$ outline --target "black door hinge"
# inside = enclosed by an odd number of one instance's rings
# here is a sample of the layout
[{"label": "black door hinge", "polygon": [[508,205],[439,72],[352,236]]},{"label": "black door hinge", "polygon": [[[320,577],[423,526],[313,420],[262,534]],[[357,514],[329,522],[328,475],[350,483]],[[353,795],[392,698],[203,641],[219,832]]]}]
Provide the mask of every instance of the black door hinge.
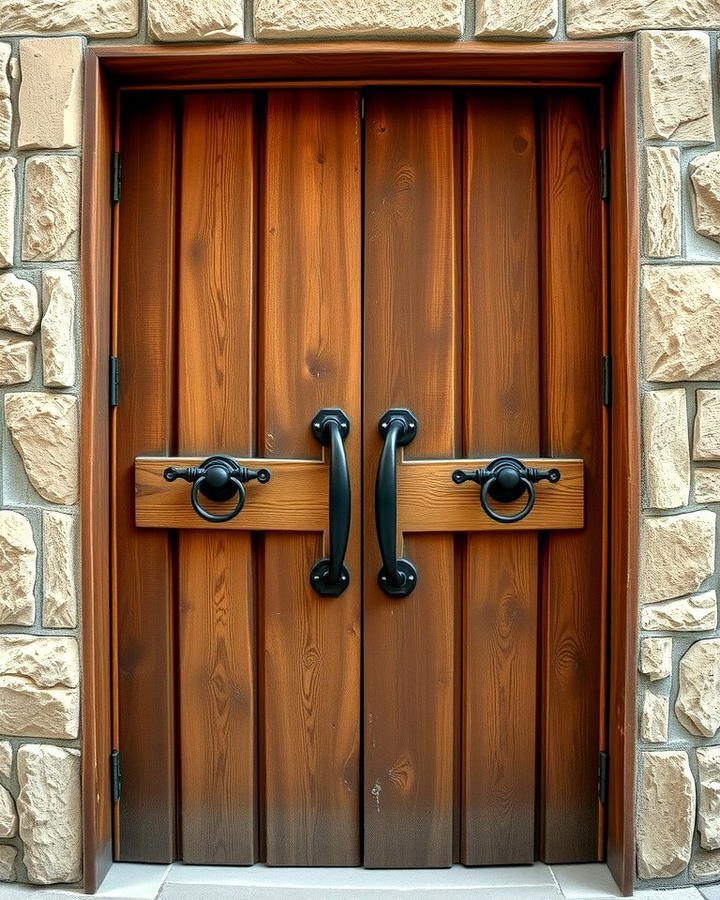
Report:
[{"label": "black door hinge", "polygon": [[119,202],[121,193],[121,177],[122,177],[120,152],[113,151],[111,159],[111,198],[113,203]]},{"label": "black door hinge", "polygon": [[606,149],[602,149],[600,153],[600,186],[601,198],[606,201],[609,197],[609,151]]},{"label": "black door hinge", "polygon": [[602,402],[605,407],[609,407],[612,402],[612,361],[610,356],[605,355],[602,358],[601,382],[602,386]]},{"label": "black door hinge", "polygon": [[109,404],[112,408],[118,406],[119,398],[119,361],[117,357],[111,356],[109,360]]},{"label": "black door hinge", "polygon": [[112,802],[117,803],[120,797],[121,789],[121,776],[120,751],[116,749],[111,751],[110,760],[110,770],[111,784]]},{"label": "black door hinge", "polygon": [[600,751],[598,758],[598,797],[601,804],[606,804],[608,792],[608,780],[609,756],[607,751]]}]

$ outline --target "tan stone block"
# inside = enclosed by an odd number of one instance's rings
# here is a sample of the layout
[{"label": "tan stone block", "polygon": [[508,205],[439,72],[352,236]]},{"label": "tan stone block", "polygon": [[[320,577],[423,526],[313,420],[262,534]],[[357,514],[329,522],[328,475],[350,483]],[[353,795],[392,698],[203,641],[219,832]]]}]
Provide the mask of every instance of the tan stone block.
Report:
[{"label": "tan stone block", "polygon": [[79,688],[53,687],[49,688],[39,687],[23,677],[0,675],[0,732],[15,736],[63,740],[77,738],[79,733]]},{"label": "tan stone block", "polygon": [[13,753],[12,747],[9,741],[0,741],[0,775],[4,778],[9,779],[11,776]]},{"label": "tan stone block", "polygon": [[715,630],[717,626],[717,598],[715,589],[692,596],[669,601],[659,604],[644,605],[641,610],[641,626],[643,630],[652,631],[708,631]]},{"label": "tan stone block", "polygon": [[641,740],[650,743],[663,743],[668,741],[668,723],[669,703],[668,698],[657,695],[649,690],[645,692],[641,720]]},{"label": "tan stone block", "polygon": [[638,40],[640,52],[640,78],[642,91],[644,132],[646,139],[672,140],[693,143],[712,143],[715,137],[712,113],[712,92],[710,76],[710,48],[708,35],[701,32],[661,31],[646,31],[640,33]]},{"label": "tan stone block", "polygon": [[53,511],[43,511],[43,599],[42,622],[45,628],[74,628],[77,623],[77,596],[75,576],[74,522],[71,516]]},{"label": "tan stone block", "polygon": [[78,881],[81,875],[81,832],[80,751],[47,745],[24,745],[18,752],[18,776],[20,787],[17,804],[19,816],[19,831],[24,844],[24,859],[30,882],[38,884]]},{"label": "tan stone block", "polygon": [[74,328],[75,306],[75,292],[70,272],[58,270],[48,270],[43,273],[43,301],[44,313],[41,326],[41,335],[43,366],[43,382],[45,386],[58,387],[70,387],[74,385],[76,377],[76,361]]},{"label": "tan stone block", "polygon": [[699,849],[694,852],[690,870],[690,875],[692,880],[697,881],[712,879],[716,879],[720,874],[720,851],[707,851]]},{"label": "tan stone block", "polygon": [[78,419],[77,398],[67,394],[52,394],[40,392],[7,393],[4,398],[6,423],[10,431],[13,442],[21,457],[30,483],[43,498],[55,503],[70,505],[76,503],[78,498]]},{"label": "tan stone block", "polygon": [[695,471],[695,500],[699,503],[703,503],[720,502],[720,468],[716,469],[705,468],[697,468]]},{"label": "tan stone block", "polygon": [[244,13],[243,0],[148,0],[148,25],[151,36],[156,40],[164,42],[191,41],[237,41],[243,39]]},{"label": "tan stone block", "polygon": [[664,29],[691,28],[710,30],[717,28],[719,13],[718,0],[632,0],[566,0],[566,13],[567,35],[572,38],[583,38],[610,35],[629,34],[642,29]]},{"label": "tan stone block", "polygon": [[43,148],[59,149],[78,147],[81,141],[82,103],[83,42],[77,37],[57,38],[28,38],[20,41],[20,62],[22,77],[19,95],[19,110],[20,122],[18,145],[20,149]]},{"label": "tan stone block", "polygon": [[720,726],[720,639],[706,639],[695,642],[681,658],[679,666],[679,688],[675,706],[676,716],[685,729],[693,735],[713,737]]},{"label": "tan stone block", "polygon": [[700,841],[702,847],[708,850],[720,850],[720,747],[704,747],[696,750],[698,764],[699,786],[698,809],[698,830],[701,836]]},{"label": "tan stone block", "polygon": [[36,577],[36,563],[37,553],[31,525],[25,515],[9,510],[0,510],[0,625],[32,625],[35,618],[34,586]]},{"label": "tan stone block", "polygon": [[697,390],[696,395],[697,409],[694,426],[694,438],[693,457],[697,460],[720,460],[720,390]]},{"label": "tan stone block", "polygon": [[645,153],[645,192],[647,216],[646,221],[646,256],[657,258],[675,257],[681,255],[681,191],[679,150],[675,147],[647,147]]},{"label": "tan stone block", "polygon": [[40,0],[4,0],[0,5],[0,34],[13,35],[72,33],[98,38],[109,37],[130,37],[138,32],[138,0]]},{"label": "tan stone block", "polygon": [[79,657],[77,640],[72,637],[52,637],[20,634],[1,634],[0,639],[0,675],[16,675],[29,680],[39,687],[53,687],[58,686],[77,687],[79,683]]},{"label": "tan stone block", "polygon": [[0,386],[15,385],[29,382],[33,375],[35,355],[35,346],[32,341],[21,339],[0,339]]},{"label": "tan stone block", "polygon": [[14,800],[9,791],[0,784],[0,838],[12,838],[17,834],[18,818]]},{"label": "tan stone block", "polygon": [[13,111],[11,97],[11,90],[9,76],[9,68],[12,49],[11,44],[0,43],[0,150],[8,150],[11,145]]},{"label": "tan stone block", "polygon": [[696,795],[695,784],[689,765],[687,752],[681,751],[649,751],[642,754],[642,768],[638,802],[637,835],[637,865],[640,878],[647,879],[672,877],[683,872],[687,866],[690,858],[695,816]]},{"label": "tan stone block", "polygon": [[17,165],[17,159],[9,157],[0,158],[0,267],[5,268],[13,265],[15,240],[14,236],[15,228],[16,182],[15,170]]},{"label": "tan stone block", "polygon": [[649,381],[668,382],[690,380],[720,380],[720,266],[712,265],[662,266],[643,267],[643,294],[642,303],[644,372]]},{"label": "tan stone block", "polygon": [[16,880],[16,872],[15,865],[17,857],[17,848],[7,845],[0,845],[0,882],[11,882]]},{"label": "tan stone block", "polygon": [[26,165],[24,216],[23,223],[23,259],[31,261],[58,260],[75,260],[79,255],[80,203],[80,160],[78,156],[38,156],[28,159]]},{"label": "tan stone block", "polygon": [[521,5],[514,0],[478,0],[476,10],[476,22],[475,35],[481,37],[550,38],[556,34],[558,22],[558,0],[529,0]]},{"label": "tan stone block", "polygon": [[692,205],[695,229],[699,234],[720,242],[720,152],[715,151],[696,157],[690,161],[688,168],[693,189],[690,193]]},{"label": "tan stone block", "polygon": [[679,515],[645,518],[641,525],[641,602],[646,603],[680,597],[696,591],[707,577],[713,573],[715,566],[715,542],[716,516],[714,512],[704,510]]},{"label": "tan stone block", "polygon": [[456,38],[461,37],[463,21],[463,0],[365,0],[361,3],[333,0],[256,0],[254,11],[254,33],[258,39],[296,39],[304,37],[320,38],[375,37],[399,36],[421,38],[425,37]]},{"label": "tan stone block", "polygon": [[651,682],[664,679],[670,676],[672,672],[672,638],[646,638],[641,641],[640,662],[639,671],[648,676]]},{"label": "tan stone block", "polygon": [[0,328],[9,330],[28,335],[35,331],[40,320],[40,305],[36,288],[32,283],[26,280],[17,278],[14,273],[0,273]]},{"label": "tan stone block", "polygon": [[684,389],[647,392],[643,397],[644,448],[648,501],[649,506],[654,508],[669,509],[687,505],[689,498],[690,476],[690,462],[686,395]]}]

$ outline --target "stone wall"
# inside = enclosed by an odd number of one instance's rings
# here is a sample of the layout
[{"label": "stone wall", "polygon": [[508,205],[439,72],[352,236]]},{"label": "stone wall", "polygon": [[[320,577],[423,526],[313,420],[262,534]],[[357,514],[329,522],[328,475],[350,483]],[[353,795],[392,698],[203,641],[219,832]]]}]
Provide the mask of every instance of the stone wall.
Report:
[{"label": "stone wall", "polygon": [[640,151],[643,209],[642,368],[637,381],[643,393],[645,505],[642,542],[639,738],[638,878],[665,886],[720,878],[720,648],[716,586],[716,515],[720,502],[720,152],[716,151],[718,72],[715,29],[720,29],[720,0],[494,0],[362,0],[247,0],[120,0],[3,0],[0,11],[0,352],[2,508],[0,512],[0,879],[47,883],[80,879],[80,774],[77,545],[78,342],[82,323],[77,322],[82,67],[86,42],[248,41],[384,37],[449,41],[508,38],[533,41],[634,35],[639,47]]}]

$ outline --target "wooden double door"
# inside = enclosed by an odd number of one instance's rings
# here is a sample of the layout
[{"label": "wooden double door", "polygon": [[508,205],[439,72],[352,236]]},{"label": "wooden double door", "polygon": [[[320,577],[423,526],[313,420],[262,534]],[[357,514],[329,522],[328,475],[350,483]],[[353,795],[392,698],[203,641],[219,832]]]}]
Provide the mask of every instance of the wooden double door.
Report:
[{"label": "wooden double door", "polygon": [[[120,373],[119,403],[113,413],[115,746],[121,755],[122,787],[115,814],[115,855],[121,860],[317,866],[422,867],[598,860],[604,857],[604,821],[596,774],[605,739],[607,420],[601,377],[606,344],[603,204],[600,191],[601,109],[591,89],[382,87],[360,89],[240,90],[124,94],[119,131],[123,189],[117,205],[115,347]],[[194,466],[219,453],[271,478],[244,483],[245,505],[236,517],[220,523],[201,518],[190,502],[198,481],[165,480],[166,469]],[[497,457],[516,457],[524,466],[520,500],[485,492]],[[317,562],[343,551],[347,580],[335,591],[316,591]],[[340,437],[328,424],[323,444],[312,428],[321,410],[342,410],[347,421]],[[219,516],[234,507],[237,495],[223,504],[195,492],[199,504]],[[481,493],[492,512],[518,520],[499,523],[483,509]],[[561,480],[531,478],[555,467]],[[479,478],[457,484],[456,469]],[[522,519],[531,488],[537,501]]]}]

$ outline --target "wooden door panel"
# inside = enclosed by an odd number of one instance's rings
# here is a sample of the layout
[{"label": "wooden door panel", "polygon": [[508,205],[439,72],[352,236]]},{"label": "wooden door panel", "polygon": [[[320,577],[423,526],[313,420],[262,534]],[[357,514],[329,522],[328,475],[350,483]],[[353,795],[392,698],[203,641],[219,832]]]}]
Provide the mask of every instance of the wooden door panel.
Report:
[{"label": "wooden door panel", "polygon": [[[359,804],[360,656],[360,603],[359,514],[361,299],[361,162],[359,94],[352,91],[272,91],[268,93],[264,147],[259,290],[260,316],[260,446],[271,470],[273,458],[322,458],[322,449],[310,432],[311,419],[321,407],[342,407],[351,420],[351,432],[345,443],[355,506],[347,564],[351,580],[349,588],[338,598],[320,597],[310,588],[309,573],[314,562],[327,553],[318,534],[265,534],[263,551],[262,692],[267,862],[272,865],[355,865],[361,861]],[[327,510],[327,488],[320,496]]]},{"label": "wooden door panel", "polygon": [[[255,426],[254,289],[255,180],[253,95],[237,93],[192,94],[185,97],[182,118],[182,196],[178,264],[178,452],[187,455],[219,453],[253,455]],[[233,864],[248,864],[256,861],[257,803],[256,739],[255,580],[251,535],[223,530],[208,531],[189,529],[178,532],[179,683],[178,702],[180,720],[182,853],[185,862]]]},{"label": "wooden door panel", "polygon": [[366,100],[365,149],[365,351],[364,366],[365,502],[364,713],[365,777],[364,789],[365,865],[372,867],[444,867],[452,863],[453,834],[456,583],[454,539],[448,535],[420,535],[406,538],[403,552],[423,573],[415,592],[402,599],[389,599],[376,585],[380,562],[374,530],[373,489],[381,446],[377,420],[390,407],[409,407],[419,420],[418,437],[407,447],[406,458],[443,458],[459,455],[456,413],[460,400],[457,378],[460,309],[457,260],[457,189],[452,91],[447,90],[371,91]]},{"label": "wooden door panel", "polygon": [[117,273],[119,302],[116,326],[116,343],[123,370],[122,403],[115,416],[113,572],[116,704],[114,746],[121,751],[124,780],[122,796],[115,809],[115,857],[123,861],[168,862],[175,858],[176,782],[174,692],[174,598],[173,541],[169,532],[140,532],[134,526],[134,457],[139,453],[173,453],[175,405],[173,336],[175,275],[173,242],[177,199],[176,103],[172,98],[147,93],[124,107],[121,139],[124,157],[123,202],[119,210]]}]

